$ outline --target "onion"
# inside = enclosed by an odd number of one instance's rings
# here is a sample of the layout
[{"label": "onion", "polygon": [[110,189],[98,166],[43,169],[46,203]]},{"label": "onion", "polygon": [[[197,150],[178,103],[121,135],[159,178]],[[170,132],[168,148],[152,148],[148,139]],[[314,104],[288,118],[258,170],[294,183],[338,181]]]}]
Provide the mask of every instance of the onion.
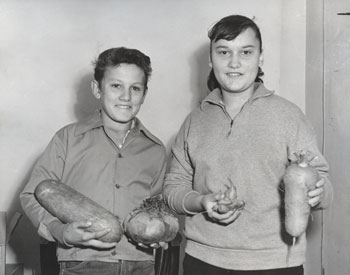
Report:
[{"label": "onion", "polygon": [[164,201],[159,195],[145,200],[140,206],[132,211],[125,219],[123,224],[125,235],[133,241],[137,243],[149,244],[163,242],[169,242],[173,240],[179,230],[179,224],[178,220],[165,205]]},{"label": "onion", "polygon": [[237,190],[230,178],[228,178],[230,185],[226,185],[227,189],[224,193],[224,198],[220,200],[214,208],[215,211],[221,214],[227,213],[227,212],[231,210],[235,211],[239,211],[243,210],[245,206],[245,202],[242,200],[238,200],[237,197]]}]

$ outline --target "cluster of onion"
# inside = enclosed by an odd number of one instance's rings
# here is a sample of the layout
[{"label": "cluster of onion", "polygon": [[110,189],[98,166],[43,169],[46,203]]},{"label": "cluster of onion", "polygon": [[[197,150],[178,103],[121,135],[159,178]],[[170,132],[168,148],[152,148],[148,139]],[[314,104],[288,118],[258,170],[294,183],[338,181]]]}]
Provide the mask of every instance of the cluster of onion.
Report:
[{"label": "cluster of onion", "polygon": [[235,186],[231,180],[229,177],[229,179],[230,185],[226,185],[227,187],[226,191],[224,193],[224,198],[220,200],[214,208],[215,211],[221,214],[227,213],[227,212],[231,210],[238,211],[242,210],[245,206],[245,202],[243,200],[239,200],[237,197],[237,191]]},{"label": "cluster of onion", "polygon": [[177,218],[166,206],[163,200],[160,196],[156,196],[147,199],[137,208],[132,211],[125,219],[123,224],[125,235],[133,241],[138,243],[149,244],[163,242],[169,242],[173,240],[179,230],[179,222]]}]

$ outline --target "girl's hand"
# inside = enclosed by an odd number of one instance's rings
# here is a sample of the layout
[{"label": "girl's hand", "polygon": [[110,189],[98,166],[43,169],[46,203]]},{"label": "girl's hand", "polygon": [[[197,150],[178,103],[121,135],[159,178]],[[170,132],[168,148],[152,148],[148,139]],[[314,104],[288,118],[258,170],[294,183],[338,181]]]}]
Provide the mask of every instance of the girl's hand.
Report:
[{"label": "girl's hand", "polygon": [[94,232],[90,232],[86,230],[92,226],[93,222],[89,221],[81,221],[79,222],[74,222],[66,225],[63,231],[63,239],[65,244],[69,247],[78,246],[91,247],[99,249],[110,249],[116,246],[116,243],[110,243],[99,241],[98,239],[103,236],[110,232],[110,229],[105,229]]},{"label": "girl's hand", "polygon": [[216,211],[208,212],[208,216],[213,220],[219,223],[227,225],[233,222],[240,216],[241,212],[241,210],[237,210],[231,210],[226,213],[222,214],[217,213]]},{"label": "girl's hand", "polygon": [[312,190],[308,192],[309,200],[308,202],[311,207],[313,207],[317,205],[322,201],[324,194],[324,189],[323,187],[325,183],[325,181],[322,177],[316,184],[316,189]]},{"label": "girl's hand", "polygon": [[220,193],[214,193],[206,195],[202,198],[202,202],[203,206],[207,213],[209,218],[218,223],[225,224],[229,224],[235,221],[240,215],[241,214],[241,210],[231,210],[226,213],[222,214],[221,214],[214,210],[216,207],[218,202],[224,198],[224,194]]}]

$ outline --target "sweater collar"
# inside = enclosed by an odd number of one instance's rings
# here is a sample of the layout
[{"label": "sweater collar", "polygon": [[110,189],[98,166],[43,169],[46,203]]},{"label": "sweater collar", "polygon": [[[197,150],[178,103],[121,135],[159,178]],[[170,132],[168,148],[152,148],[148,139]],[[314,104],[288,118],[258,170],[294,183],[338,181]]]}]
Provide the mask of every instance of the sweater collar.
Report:
[{"label": "sweater collar", "polygon": [[[78,124],[75,133],[76,136],[81,135],[94,129],[99,128],[104,126],[103,121],[102,122],[101,110],[96,110],[89,118],[79,123]],[[137,117],[135,117],[134,120],[134,125],[131,130],[131,131],[135,133],[138,132],[143,132],[146,137],[147,137],[154,142],[162,146],[162,142],[150,132],[148,131]]]},{"label": "sweater collar", "polygon": [[[201,105],[202,109],[206,104],[210,103],[215,104],[222,106],[224,105],[221,91],[218,87],[211,92],[209,94],[202,102]],[[254,85],[254,92],[252,96],[249,100],[249,102],[262,97],[266,97],[274,94],[274,91],[270,90],[269,90],[265,87],[263,83],[259,83],[257,81]]]}]

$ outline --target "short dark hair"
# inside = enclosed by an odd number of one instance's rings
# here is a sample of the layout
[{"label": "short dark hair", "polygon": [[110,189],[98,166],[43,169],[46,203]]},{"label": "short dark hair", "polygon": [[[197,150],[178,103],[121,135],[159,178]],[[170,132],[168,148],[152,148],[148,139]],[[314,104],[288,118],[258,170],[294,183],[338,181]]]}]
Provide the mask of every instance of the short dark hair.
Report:
[{"label": "short dark hair", "polygon": [[[209,30],[208,35],[210,41],[210,48],[212,43],[217,41],[221,39],[229,40],[230,41],[236,38],[240,34],[247,29],[250,28],[255,32],[256,36],[260,43],[260,52],[262,52],[262,42],[261,33],[259,28],[254,21],[247,17],[240,15],[231,15],[223,18],[219,21]],[[207,85],[210,91],[214,90],[216,88],[220,87],[220,86],[216,78],[212,69],[209,74],[208,78]],[[258,72],[255,82],[263,82],[261,78],[264,74],[260,66]]]},{"label": "short dark hair", "polygon": [[99,55],[97,59],[94,63],[95,68],[94,69],[94,78],[101,86],[101,82],[104,76],[104,74],[107,68],[114,67],[124,63],[125,64],[133,64],[137,66],[144,71],[145,79],[145,89],[147,90],[148,86],[147,86],[149,78],[150,78],[152,70],[151,65],[151,61],[149,57],[140,51],[136,49],[131,49],[123,47],[119,47],[115,48],[111,48],[104,51]]}]

